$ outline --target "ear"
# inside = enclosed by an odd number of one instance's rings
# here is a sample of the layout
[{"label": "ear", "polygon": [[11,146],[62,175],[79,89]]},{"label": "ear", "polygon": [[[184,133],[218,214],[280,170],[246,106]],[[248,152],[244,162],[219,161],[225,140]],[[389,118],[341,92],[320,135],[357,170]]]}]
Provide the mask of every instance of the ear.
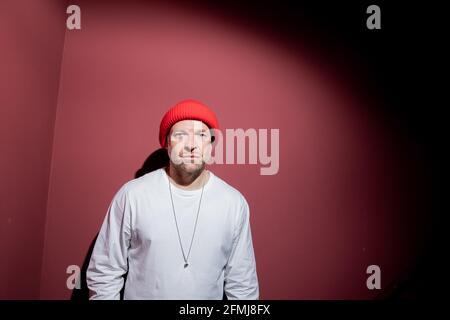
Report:
[{"label": "ear", "polygon": [[211,139],[211,144],[213,144],[216,138],[215,133],[215,129],[211,128],[208,130],[210,131]]}]

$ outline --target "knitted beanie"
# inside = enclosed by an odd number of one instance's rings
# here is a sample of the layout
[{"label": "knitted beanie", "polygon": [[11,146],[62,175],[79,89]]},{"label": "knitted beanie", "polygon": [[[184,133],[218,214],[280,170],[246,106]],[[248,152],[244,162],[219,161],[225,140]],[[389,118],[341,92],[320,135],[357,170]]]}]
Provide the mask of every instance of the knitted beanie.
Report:
[{"label": "knitted beanie", "polygon": [[159,141],[161,146],[165,149],[166,143],[166,137],[170,130],[173,125],[178,122],[184,120],[198,120],[203,122],[211,129],[218,129],[219,127],[218,121],[216,116],[212,110],[203,103],[190,99],[179,102],[168,110],[165,115],[164,115],[160,124],[159,137]]}]

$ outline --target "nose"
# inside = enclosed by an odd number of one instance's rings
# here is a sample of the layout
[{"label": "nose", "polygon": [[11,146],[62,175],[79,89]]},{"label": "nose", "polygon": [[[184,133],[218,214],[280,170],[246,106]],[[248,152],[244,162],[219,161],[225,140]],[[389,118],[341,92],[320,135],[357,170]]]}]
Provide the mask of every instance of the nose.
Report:
[{"label": "nose", "polygon": [[187,151],[191,152],[197,148],[197,146],[193,144],[189,143],[186,143],[184,146],[184,150]]},{"label": "nose", "polygon": [[193,135],[189,135],[189,137],[184,146],[184,149],[187,151],[191,152],[197,148],[196,142],[195,140],[195,136]]}]

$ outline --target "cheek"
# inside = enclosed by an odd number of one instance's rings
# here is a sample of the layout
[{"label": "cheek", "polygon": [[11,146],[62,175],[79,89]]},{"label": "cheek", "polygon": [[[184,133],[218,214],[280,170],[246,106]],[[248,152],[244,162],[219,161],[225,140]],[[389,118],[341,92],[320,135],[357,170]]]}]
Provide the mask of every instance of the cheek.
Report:
[{"label": "cheek", "polygon": [[181,143],[171,143],[173,142],[169,143],[168,148],[167,148],[170,159],[179,158],[179,156],[183,148],[183,144]]},{"label": "cheek", "polygon": [[204,143],[201,148],[201,151],[203,155],[207,155],[211,154],[212,148],[212,144],[208,142],[206,143]]}]

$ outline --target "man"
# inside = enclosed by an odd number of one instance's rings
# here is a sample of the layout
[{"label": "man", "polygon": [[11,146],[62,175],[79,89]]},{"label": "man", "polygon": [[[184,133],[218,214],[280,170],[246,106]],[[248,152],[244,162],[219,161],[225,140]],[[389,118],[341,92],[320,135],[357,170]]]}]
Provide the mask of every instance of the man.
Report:
[{"label": "man", "polygon": [[119,299],[124,282],[124,275],[128,272],[124,290],[124,299],[222,299],[224,291],[228,299],[259,299],[259,289],[249,219],[249,206],[242,194],[205,168],[211,154],[214,130],[218,130],[218,121],[212,110],[198,101],[184,99],[167,111],[160,124],[159,140],[162,147],[167,149],[170,161],[169,165],[126,183],[119,190],[113,198],[95,244],[86,277],[91,299]]}]

